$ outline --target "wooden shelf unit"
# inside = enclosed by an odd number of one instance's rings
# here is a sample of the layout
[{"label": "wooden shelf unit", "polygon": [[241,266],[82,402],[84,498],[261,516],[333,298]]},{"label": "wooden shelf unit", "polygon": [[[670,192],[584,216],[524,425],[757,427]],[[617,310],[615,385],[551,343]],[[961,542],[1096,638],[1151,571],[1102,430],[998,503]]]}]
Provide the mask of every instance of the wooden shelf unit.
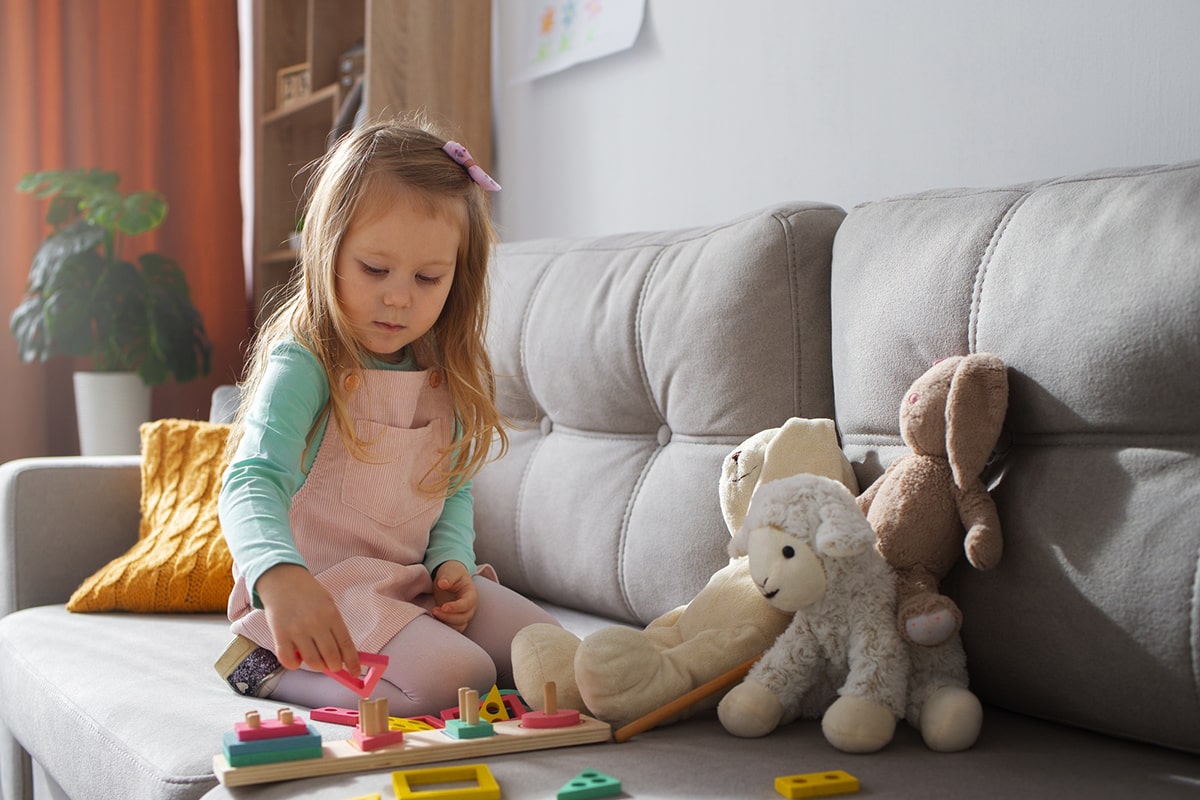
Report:
[{"label": "wooden shelf unit", "polygon": [[[357,45],[363,46],[363,107],[368,120],[422,109],[468,144],[476,160],[488,170],[492,169],[490,84],[491,0],[254,0],[254,101],[255,119],[253,289],[255,311],[261,316],[272,290],[287,281],[295,266],[296,254],[289,242],[298,222],[308,174],[302,169],[325,152],[336,120],[350,90],[340,82],[342,56]],[[309,93],[282,104],[279,90],[280,70],[303,66],[307,68]]]}]

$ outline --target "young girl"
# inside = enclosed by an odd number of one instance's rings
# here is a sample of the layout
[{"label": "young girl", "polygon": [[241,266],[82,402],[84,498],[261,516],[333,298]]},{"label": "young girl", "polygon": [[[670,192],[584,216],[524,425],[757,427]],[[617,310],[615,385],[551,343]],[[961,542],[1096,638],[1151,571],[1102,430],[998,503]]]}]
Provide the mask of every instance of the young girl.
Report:
[{"label": "young girl", "polygon": [[373,696],[388,698],[391,713],[411,717],[456,706],[458,688],[511,687],[510,640],[524,625],[553,619],[531,602],[498,584],[492,568],[475,564],[471,478],[484,463],[494,436],[502,453],[508,444],[494,400],[494,379],[484,345],[487,264],[495,238],[485,192],[500,189],[461,146],[435,134],[426,122],[378,123],[349,134],[318,163],[310,188],[298,271],[278,310],[257,335],[229,445],[230,462],[220,495],[220,520],[236,565],[228,612],[237,637],[216,666],[238,692],[313,707],[356,707],[357,697],[322,672],[342,670],[359,675],[358,650],[385,654],[391,661]]}]

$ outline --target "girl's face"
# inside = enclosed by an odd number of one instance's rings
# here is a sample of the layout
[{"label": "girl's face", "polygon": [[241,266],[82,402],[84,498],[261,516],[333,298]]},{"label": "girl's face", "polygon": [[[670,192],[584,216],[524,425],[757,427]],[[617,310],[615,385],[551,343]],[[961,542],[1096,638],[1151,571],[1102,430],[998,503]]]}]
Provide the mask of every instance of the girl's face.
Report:
[{"label": "girl's face", "polygon": [[359,344],[371,353],[386,359],[428,332],[441,314],[452,285],[463,226],[451,214],[432,212],[407,190],[378,192],[364,198],[342,241],[336,261],[336,290],[340,307]]}]

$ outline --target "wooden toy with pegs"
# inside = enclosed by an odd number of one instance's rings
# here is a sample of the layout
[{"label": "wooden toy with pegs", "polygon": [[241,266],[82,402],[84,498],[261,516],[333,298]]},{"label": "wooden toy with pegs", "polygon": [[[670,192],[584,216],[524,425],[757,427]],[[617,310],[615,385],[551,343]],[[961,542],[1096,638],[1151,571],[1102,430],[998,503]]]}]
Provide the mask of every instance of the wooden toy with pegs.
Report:
[{"label": "wooden toy with pegs", "polygon": [[544,702],[542,711],[528,711],[521,718],[522,726],[542,729],[570,727],[579,723],[580,713],[575,709],[559,709],[557,703],[556,684],[548,681],[544,686]]},{"label": "wooden toy with pegs", "polygon": [[324,741],[317,756],[302,761],[241,765],[233,765],[224,753],[214,756],[213,765],[216,776],[223,785],[231,787],[368,770],[413,766],[462,759],[485,758],[498,755],[611,741],[612,731],[608,724],[573,710],[557,708],[555,687],[551,684],[544,689],[548,702],[543,712],[527,712],[519,718],[492,723],[492,735],[481,738],[453,738],[441,730],[405,731],[400,742],[369,751],[361,749],[348,740]]},{"label": "wooden toy with pegs", "polygon": [[445,720],[444,734],[457,739],[472,739],[485,738],[494,735],[494,727],[492,723],[480,720],[479,701],[478,691],[464,687],[459,689],[459,706],[460,714],[458,719]]},{"label": "wooden toy with pegs", "polygon": [[287,708],[278,711],[278,718],[273,721],[262,721],[257,711],[246,712],[244,722],[236,723],[234,731],[225,734],[223,741],[223,757],[231,766],[242,767],[320,758],[322,754],[322,740],[320,734]]},{"label": "wooden toy with pegs", "polygon": [[403,741],[404,731],[391,729],[389,725],[388,706],[386,699],[362,699],[359,703],[358,723],[350,739],[360,750],[367,752],[390,746]]},{"label": "wooden toy with pegs", "polygon": [[239,741],[247,741],[303,735],[307,734],[307,726],[302,718],[297,718],[289,708],[281,708],[277,713],[277,720],[262,721],[257,711],[251,711],[246,713],[244,722],[235,723],[235,733]]},{"label": "wooden toy with pegs", "polygon": [[[490,722],[494,722],[522,717],[528,711],[518,694],[513,690],[503,691],[499,690],[494,684],[492,688],[480,702],[479,713],[481,718]],[[461,718],[461,707],[457,705],[443,710],[440,715],[441,722]]]}]

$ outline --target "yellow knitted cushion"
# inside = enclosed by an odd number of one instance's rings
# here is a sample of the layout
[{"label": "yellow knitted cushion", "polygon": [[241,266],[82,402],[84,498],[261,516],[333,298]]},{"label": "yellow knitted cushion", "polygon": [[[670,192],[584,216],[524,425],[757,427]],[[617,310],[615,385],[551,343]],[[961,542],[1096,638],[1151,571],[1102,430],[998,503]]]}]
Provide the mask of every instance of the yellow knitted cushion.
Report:
[{"label": "yellow knitted cushion", "polygon": [[224,611],[233,585],[232,560],[219,526],[217,504],[229,426],[194,420],[162,419],[141,425],[141,518],[138,543],[83,582],[66,605],[70,611],[197,612]]}]

